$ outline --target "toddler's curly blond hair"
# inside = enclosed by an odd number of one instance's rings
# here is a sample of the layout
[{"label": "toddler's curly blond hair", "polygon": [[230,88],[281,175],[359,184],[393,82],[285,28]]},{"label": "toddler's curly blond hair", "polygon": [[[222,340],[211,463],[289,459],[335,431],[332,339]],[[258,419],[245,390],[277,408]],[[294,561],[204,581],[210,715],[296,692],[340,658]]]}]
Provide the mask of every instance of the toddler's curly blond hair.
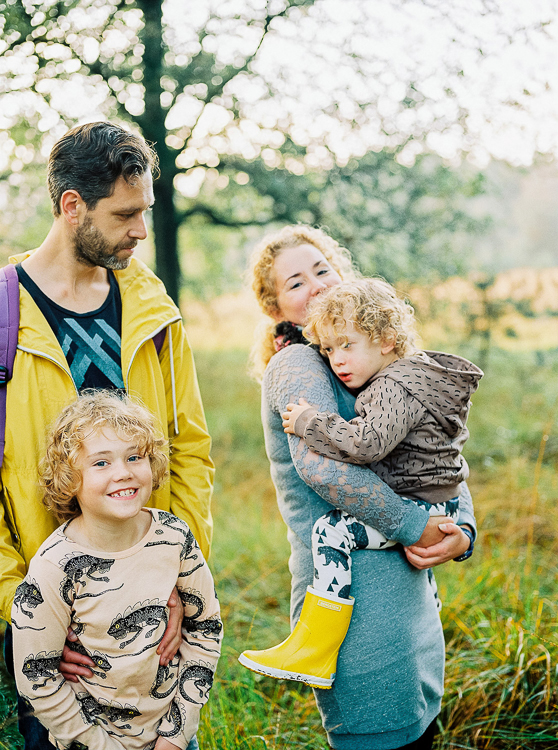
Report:
[{"label": "toddler's curly blond hair", "polygon": [[347,323],[351,323],[359,331],[368,335],[373,342],[393,343],[395,352],[398,357],[405,357],[413,351],[416,334],[414,311],[408,302],[398,296],[396,290],[385,281],[377,278],[365,278],[357,281],[347,282],[334,286],[318,295],[311,301],[308,310],[308,321],[302,333],[313,343],[318,345],[331,329],[337,336],[344,337],[347,327]]},{"label": "toddler's curly blond hair", "polygon": [[156,430],[152,415],[146,408],[134,402],[127,396],[111,391],[98,390],[84,393],[64,409],[54,423],[47,438],[46,454],[39,468],[39,482],[43,492],[43,503],[55,516],[60,523],[79,516],[81,512],[77,497],[82,481],[82,475],[77,466],[78,457],[84,442],[89,436],[105,428],[110,428],[120,437],[137,442],[138,454],[149,457],[153,478],[153,490],[158,489],[165,481],[168,471],[168,458],[164,451],[167,442]]}]

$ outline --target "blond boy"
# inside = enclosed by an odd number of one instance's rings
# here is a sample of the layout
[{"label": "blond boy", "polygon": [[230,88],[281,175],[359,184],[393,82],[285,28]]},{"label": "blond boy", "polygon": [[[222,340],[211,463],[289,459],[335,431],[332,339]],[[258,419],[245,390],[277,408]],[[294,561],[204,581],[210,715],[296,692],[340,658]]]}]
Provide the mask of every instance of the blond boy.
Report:
[{"label": "blond boy", "polygon": [[[156,433],[150,412],[115,392],[99,391],[85,394],[62,411],[51,432],[40,475],[45,505],[63,524],[44,542],[30,564],[28,574],[17,590],[12,611],[15,673],[18,691],[48,731],[50,740],[57,748],[87,747],[91,750],[184,750],[196,734],[200,709],[207,699],[219,654],[222,628],[211,574],[189,527],[170,512],[148,507],[152,494],[167,478],[168,459],[162,449],[165,441]],[[166,666],[160,666],[157,651],[168,622],[168,598],[176,585],[185,610],[178,655]],[[77,683],[66,681],[58,669],[69,626],[80,638],[73,648],[93,659],[92,678],[79,676]]]}]

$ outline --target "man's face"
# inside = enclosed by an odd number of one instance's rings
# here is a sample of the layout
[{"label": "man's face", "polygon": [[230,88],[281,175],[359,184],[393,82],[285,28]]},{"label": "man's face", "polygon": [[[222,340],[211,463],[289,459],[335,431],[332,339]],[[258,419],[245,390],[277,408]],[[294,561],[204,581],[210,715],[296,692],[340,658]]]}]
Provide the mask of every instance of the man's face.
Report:
[{"label": "man's face", "polygon": [[87,210],[83,220],[76,229],[74,236],[75,257],[79,262],[92,266],[99,266],[114,270],[122,270],[128,266],[137,242],[147,236],[144,214],[153,203],[154,199],[151,173],[148,171],[127,183],[122,176],[117,179],[113,194],[108,197],[100,199],[93,210]]}]

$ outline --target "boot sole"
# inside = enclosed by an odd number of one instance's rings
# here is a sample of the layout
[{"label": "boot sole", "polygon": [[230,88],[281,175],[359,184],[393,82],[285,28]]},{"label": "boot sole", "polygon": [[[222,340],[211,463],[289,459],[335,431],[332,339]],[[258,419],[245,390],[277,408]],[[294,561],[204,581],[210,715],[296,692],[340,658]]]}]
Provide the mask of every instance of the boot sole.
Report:
[{"label": "boot sole", "polygon": [[241,654],[238,658],[239,662],[250,670],[260,674],[278,679],[289,679],[301,682],[307,684],[312,687],[323,689],[330,689],[333,683],[333,679],[327,679],[305,674],[264,666],[248,658]]}]

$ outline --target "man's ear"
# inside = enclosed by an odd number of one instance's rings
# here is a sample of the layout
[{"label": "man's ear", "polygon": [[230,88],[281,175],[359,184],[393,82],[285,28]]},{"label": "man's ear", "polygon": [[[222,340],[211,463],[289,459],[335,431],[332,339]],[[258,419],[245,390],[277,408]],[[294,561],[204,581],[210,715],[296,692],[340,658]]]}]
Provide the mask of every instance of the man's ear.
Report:
[{"label": "man's ear", "polygon": [[68,223],[74,226],[77,226],[81,217],[86,209],[86,205],[80,195],[76,190],[70,189],[63,193],[60,199],[60,213]]}]

